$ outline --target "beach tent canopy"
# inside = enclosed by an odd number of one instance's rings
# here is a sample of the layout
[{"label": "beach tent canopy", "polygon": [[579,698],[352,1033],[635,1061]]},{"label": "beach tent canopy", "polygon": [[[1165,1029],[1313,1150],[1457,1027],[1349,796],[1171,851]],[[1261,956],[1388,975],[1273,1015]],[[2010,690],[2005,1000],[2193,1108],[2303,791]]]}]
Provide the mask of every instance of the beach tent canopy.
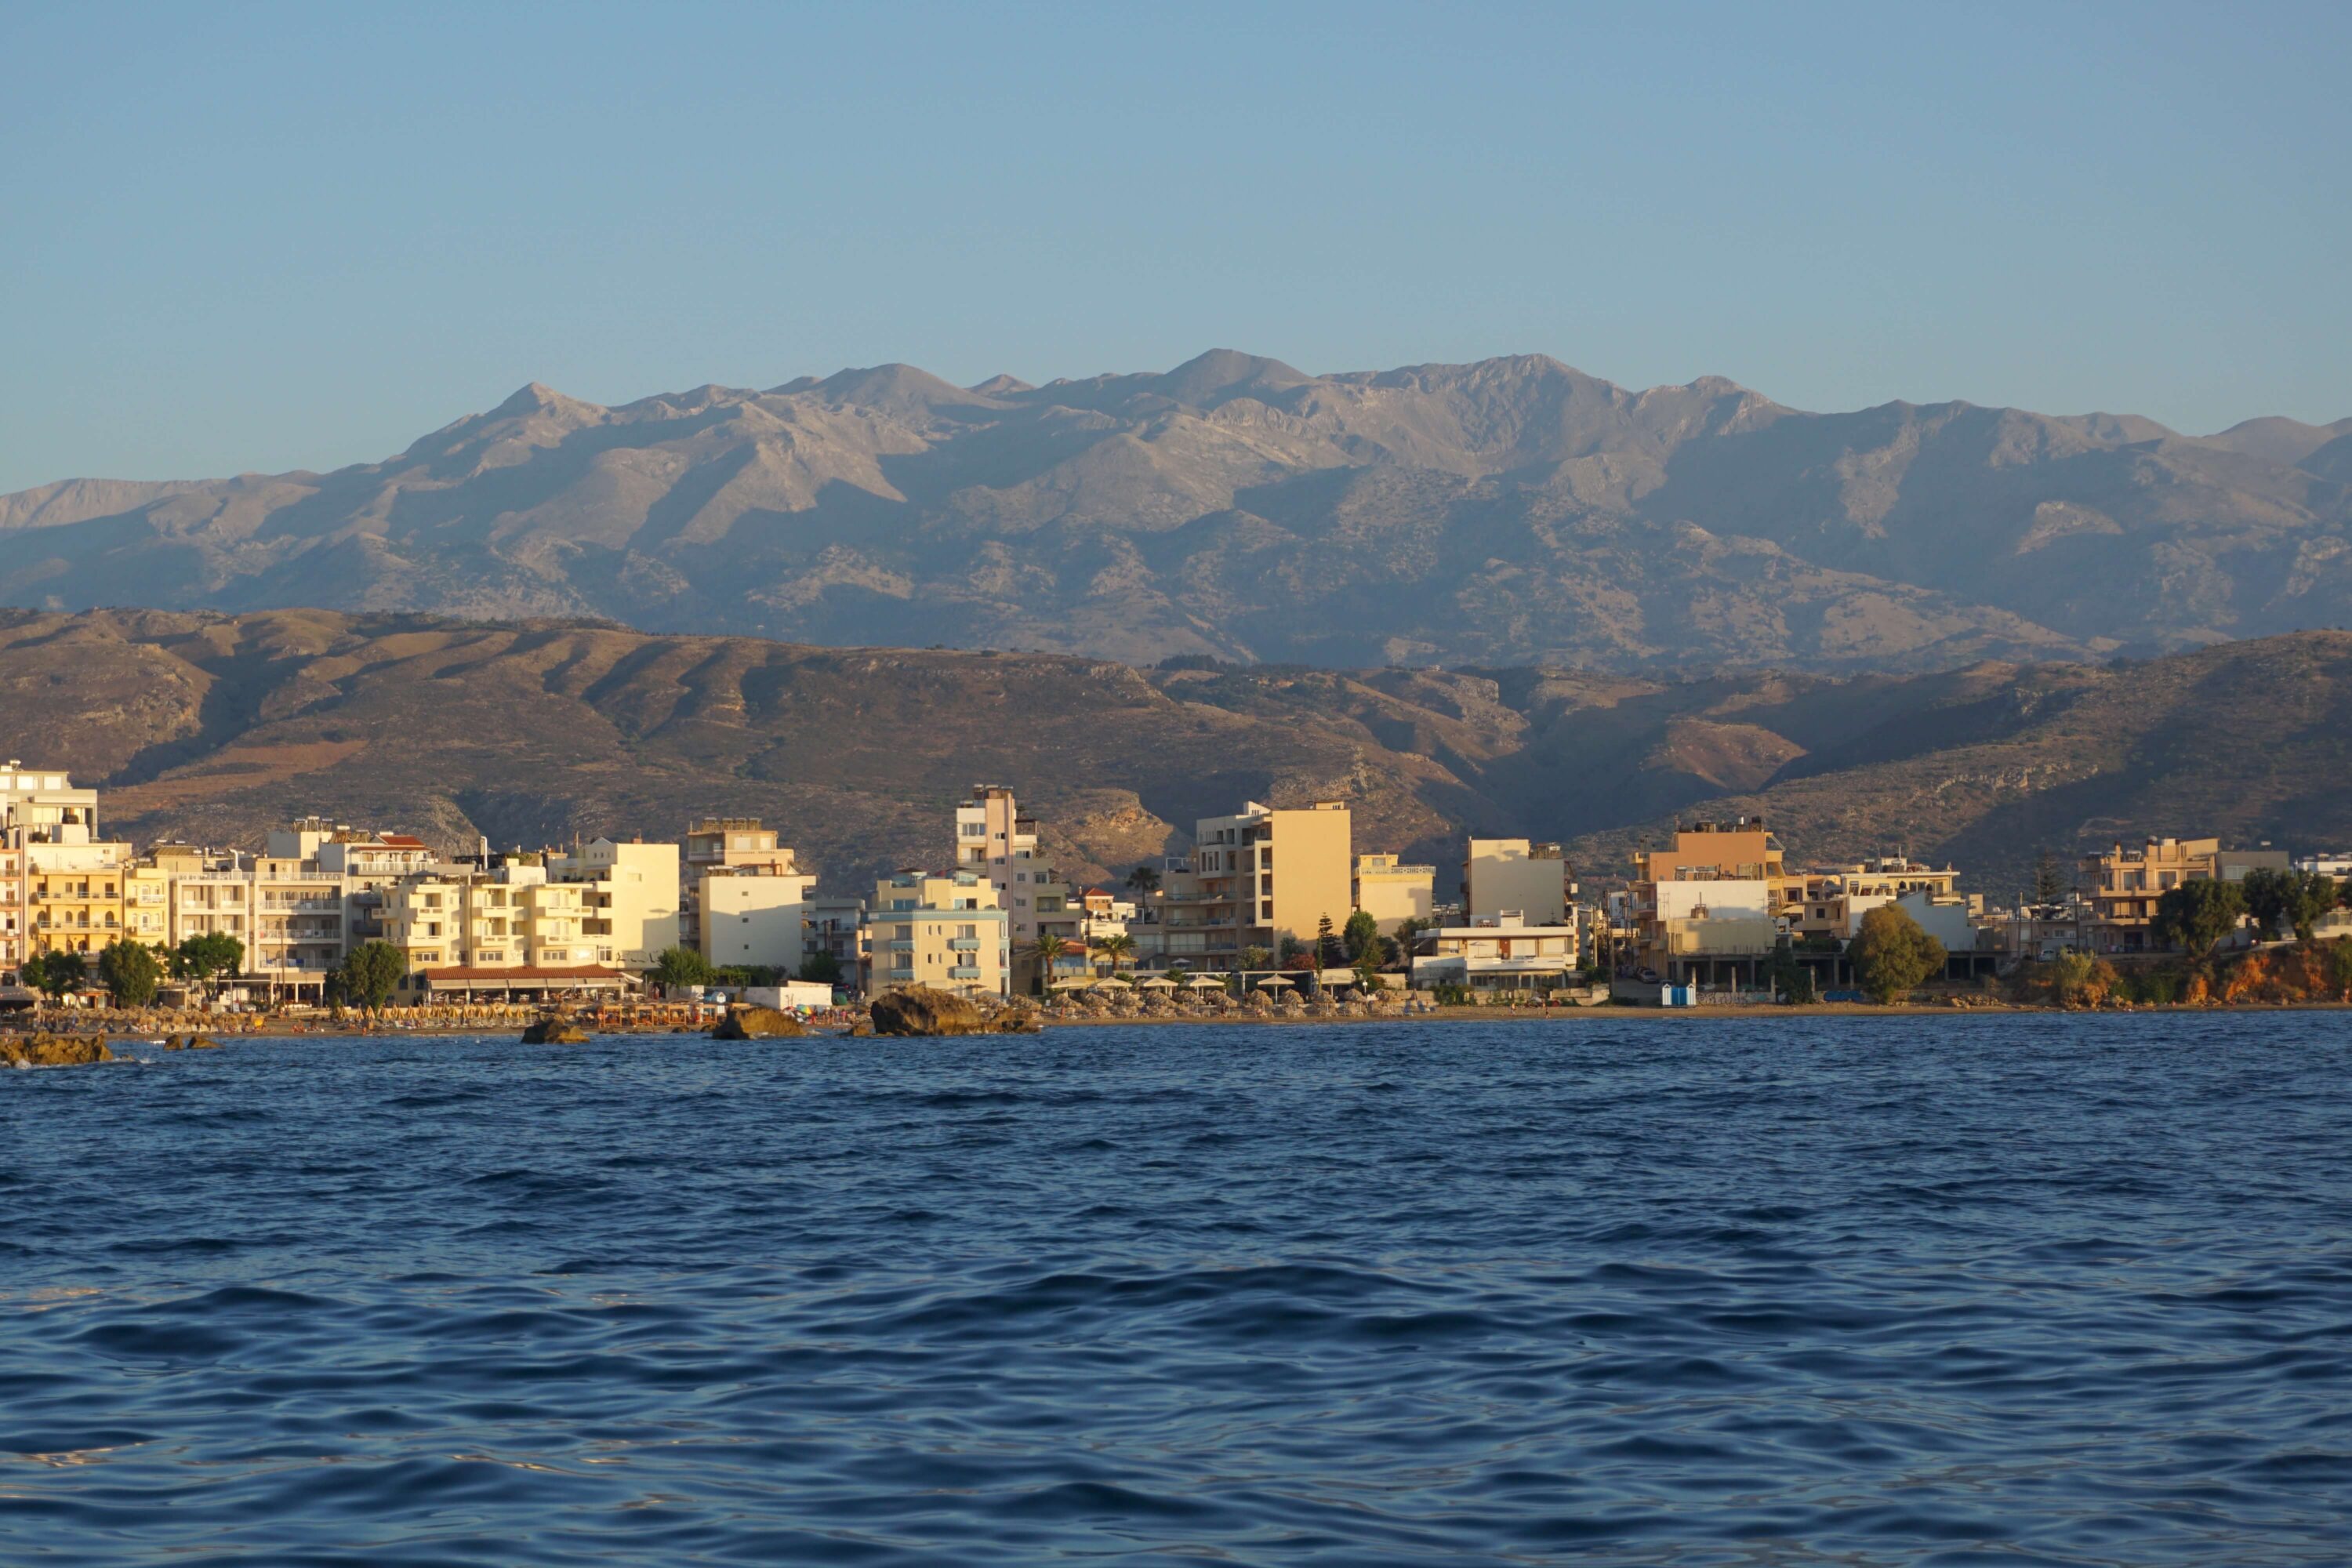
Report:
[{"label": "beach tent canopy", "polygon": [[1269,989],[1292,986],[1293,982],[1281,975],[1268,975],[1256,984],[1262,989]]},{"label": "beach tent canopy", "polygon": [[1223,975],[1209,973],[1194,974],[1186,984],[1192,988],[1211,988],[1223,989],[1226,981]]},{"label": "beach tent canopy", "polygon": [[1074,992],[1088,989],[1097,983],[1087,979],[1073,978],[1054,982],[1049,988],[1056,992]]},{"label": "beach tent canopy", "polygon": [[1139,983],[1139,988],[1166,989],[1176,989],[1179,983],[1161,975],[1145,979]]},{"label": "beach tent canopy", "polygon": [[1115,976],[1106,976],[1093,981],[1089,988],[1099,989],[1130,989],[1130,984]]}]

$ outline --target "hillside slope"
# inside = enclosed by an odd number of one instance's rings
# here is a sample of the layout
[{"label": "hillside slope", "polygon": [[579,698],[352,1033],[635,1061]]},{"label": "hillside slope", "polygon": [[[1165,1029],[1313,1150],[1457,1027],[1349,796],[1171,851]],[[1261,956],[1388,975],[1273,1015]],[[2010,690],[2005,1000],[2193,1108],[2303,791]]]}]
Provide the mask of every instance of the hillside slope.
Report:
[{"label": "hillside slope", "polygon": [[423,833],[446,847],[555,841],[596,831],[675,837],[690,816],[716,812],[765,816],[842,891],[880,869],[946,858],[950,804],[975,782],[1010,783],[1045,820],[1051,850],[1073,873],[1097,879],[1184,844],[1193,819],[1253,798],[1288,803],[1338,795],[1355,805],[1360,847],[1402,848],[1452,869],[1465,831],[1560,837],[1592,874],[1622,869],[1634,843],[1684,817],[1763,815],[1801,860],[1900,848],[1963,865],[1979,889],[2013,892],[2038,847],[2071,852],[2142,832],[2208,831],[2302,847],[2352,844],[2352,635],[2315,632],[2107,666],[1983,664],[1947,674],[1853,677],[1739,673],[1683,682],[1543,668],[1332,671],[1274,667],[1150,669],[1064,656],[812,647],[747,638],[662,637],[573,623],[472,624],[415,616],[288,610],[242,616],[132,611],[0,616],[0,752],[104,786],[102,823],[115,834],[253,845],[268,825],[304,812]]},{"label": "hillside slope", "polygon": [[156,484],[77,479],[0,500],[0,600],[67,611],[101,604],[232,611],[304,605],[492,617],[601,616],[650,630],[755,634],[824,645],[907,644],[1068,651],[1149,663],[1176,653],[1279,662],[1932,669],[1981,660],[2099,658],[2352,621],[2352,428],[2263,419],[2196,439],[2134,416],[2058,417],[1957,403],[1804,414],[1717,377],[1634,393],[1538,355],[1326,376],[1222,350],[1165,373],[961,389],[906,365],[847,372],[759,391],[709,386],[605,408],[534,384],[378,462],[334,471]]}]

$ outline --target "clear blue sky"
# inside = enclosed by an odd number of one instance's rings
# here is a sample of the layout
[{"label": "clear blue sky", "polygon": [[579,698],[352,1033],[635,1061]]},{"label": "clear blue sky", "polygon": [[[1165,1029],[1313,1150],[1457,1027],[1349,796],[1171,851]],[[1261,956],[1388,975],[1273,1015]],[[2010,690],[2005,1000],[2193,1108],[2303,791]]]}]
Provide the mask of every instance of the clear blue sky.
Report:
[{"label": "clear blue sky", "polygon": [[1211,345],[1244,348],[1323,371],[1538,350],[1632,385],[1723,374],[1801,407],[1849,407],[1896,397],[2141,412],[2196,432],[2268,412],[2322,421],[2352,414],[2352,5],[1524,7],[457,6],[64,5],[0,1],[0,491],[68,476],[188,477],[372,460],[534,378],[598,402],[905,359],[961,382],[1169,366]]}]

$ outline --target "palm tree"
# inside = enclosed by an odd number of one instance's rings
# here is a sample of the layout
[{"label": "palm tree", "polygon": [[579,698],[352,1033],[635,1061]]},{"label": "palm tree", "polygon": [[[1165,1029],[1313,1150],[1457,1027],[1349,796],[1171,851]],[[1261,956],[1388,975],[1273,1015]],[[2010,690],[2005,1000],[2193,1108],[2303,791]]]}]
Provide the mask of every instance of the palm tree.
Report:
[{"label": "palm tree", "polygon": [[1054,964],[1072,951],[1072,944],[1056,933],[1046,932],[1040,935],[1029,947],[1028,953],[1037,962],[1041,994],[1050,990]]},{"label": "palm tree", "polygon": [[1126,886],[1139,894],[1147,895],[1158,889],[1161,881],[1161,874],[1157,868],[1145,862],[1134,868],[1126,879]]},{"label": "palm tree", "polygon": [[1137,945],[1133,938],[1122,931],[1102,938],[1095,943],[1096,950],[1110,961],[1113,969],[1117,970],[1130,963]]}]

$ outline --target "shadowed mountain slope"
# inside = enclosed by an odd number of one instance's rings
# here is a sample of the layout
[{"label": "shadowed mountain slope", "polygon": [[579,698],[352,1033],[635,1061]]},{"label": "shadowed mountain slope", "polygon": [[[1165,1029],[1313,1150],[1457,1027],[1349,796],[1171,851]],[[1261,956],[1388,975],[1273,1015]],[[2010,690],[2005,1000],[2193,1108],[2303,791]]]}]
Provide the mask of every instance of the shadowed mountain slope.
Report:
[{"label": "shadowed mountain slope", "polygon": [[166,484],[74,480],[0,499],[0,599],[58,610],[113,603],[231,612],[302,605],[503,618],[596,616],[650,630],[754,634],[824,645],[898,644],[1058,650],[1149,663],[1174,653],[1316,665],[1569,663],[1625,669],[1742,665],[1829,670],[1953,668],[1983,658],[2084,658],[2352,622],[2352,427],[2260,419],[2199,439],[2128,415],[2058,417],[1956,403],[1803,414],[1717,377],[1634,393],[1538,355],[1325,376],[1226,350],[1163,373],[961,388],[904,364],[844,372],[760,391],[708,386],[605,408],[533,384],[380,462],[333,471]]},{"label": "shadowed mountain slope", "polygon": [[1737,673],[1678,681],[1553,668],[1325,670],[1271,666],[1145,669],[1070,656],[812,647],[750,638],[656,636],[575,622],[478,625],[423,616],[307,610],[222,615],[133,611],[0,616],[0,752],[103,785],[101,825],[118,835],[255,845],[268,826],[305,812],[422,833],[446,848],[557,841],[602,831],[672,837],[702,813],[759,814],[779,826],[841,891],[882,869],[948,858],[953,802],[974,782],[1010,783],[1044,819],[1051,850],[1072,873],[1095,879],[1182,847],[1193,820],[1253,798],[1289,804],[1339,796],[1355,807],[1360,848],[1400,848],[1437,862],[1448,888],[1465,831],[1564,838],[1589,874],[1622,870],[1637,839],[1693,817],[1763,815],[1801,861],[1902,848],[1963,865],[1977,888],[2013,892],[2038,847],[2071,852],[2141,833],[2209,832],[2308,847],[2352,841],[2352,634],[2315,633],[2231,644],[2139,663],[1975,667],[1914,676]]}]

